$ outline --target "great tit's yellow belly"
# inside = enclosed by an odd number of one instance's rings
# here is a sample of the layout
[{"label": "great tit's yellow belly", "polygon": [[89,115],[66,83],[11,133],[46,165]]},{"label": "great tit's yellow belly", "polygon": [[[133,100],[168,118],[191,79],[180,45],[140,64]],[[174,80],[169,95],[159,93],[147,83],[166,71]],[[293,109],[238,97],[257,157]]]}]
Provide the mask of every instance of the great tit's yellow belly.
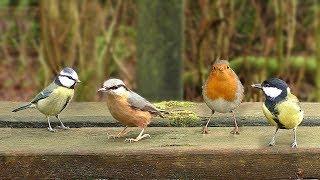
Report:
[{"label": "great tit's yellow belly", "polygon": [[[286,101],[281,102],[274,108],[277,110],[278,114],[277,119],[278,117],[279,122],[287,129],[291,129],[295,128],[302,122],[304,114],[300,107],[299,107],[298,103],[290,100],[288,100]],[[263,111],[270,124],[277,126],[277,124],[274,120],[274,115],[269,111],[265,105],[264,103],[263,105]]]},{"label": "great tit's yellow belly", "polygon": [[127,100],[127,96],[121,96],[109,94],[107,96],[107,105],[110,112],[113,117],[124,125],[132,127],[136,126],[139,127],[144,128],[150,123],[152,116],[148,111],[142,111],[138,109],[135,109],[131,108]]},{"label": "great tit's yellow belly", "polygon": [[38,101],[36,105],[38,110],[42,113],[46,115],[53,116],[58,115],[66,106],[72,98],[74,94],[74,90],[72,89],[67,88],[63,87],[58,87],[46,98]]}]

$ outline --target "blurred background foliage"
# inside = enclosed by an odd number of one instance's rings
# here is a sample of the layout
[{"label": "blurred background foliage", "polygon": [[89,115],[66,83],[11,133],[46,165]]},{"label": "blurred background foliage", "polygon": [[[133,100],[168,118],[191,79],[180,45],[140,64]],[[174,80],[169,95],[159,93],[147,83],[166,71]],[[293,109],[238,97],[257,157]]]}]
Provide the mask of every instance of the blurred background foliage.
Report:
[{"label": "blurred background foliage", "polygon": [[[64,66],[75,67],[83,83],[77,87],[76,100],[81,101],[97,101],[100,97],[95,92],[107,77],[121,77],[131,89],[136,89],[136,38],[137,8],[136,1],[131,0],[0,0],[0,100],[27,101],[36,93],[52,81],[53,76]],[[261,100],[261,96],[250,88],[250,84],[261,81],[272,76],[281,77],[289,83],[293,91],[304,101],[320,101],[320,34],[319,17],[320,4],[319,0],[185,0],[185,40],[183,81],[184,85],[184,96],[185,100],[201,101],[201,86],[207,75],[212,62],[217,59],[229,59],[232,66],[238,74],[246,89],[245,101],[252,101]]]}]

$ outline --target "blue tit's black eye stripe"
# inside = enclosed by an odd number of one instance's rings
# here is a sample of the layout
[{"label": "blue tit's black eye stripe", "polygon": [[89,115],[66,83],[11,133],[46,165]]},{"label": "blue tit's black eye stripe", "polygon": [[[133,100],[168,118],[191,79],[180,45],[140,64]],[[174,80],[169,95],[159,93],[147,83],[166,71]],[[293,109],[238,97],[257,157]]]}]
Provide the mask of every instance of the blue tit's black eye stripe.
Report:
[{"label": "blue tit's black eye stripe", "polygon": [[58,76],[66,77],[71,80],[76,81],[78,81],[73,78],[69,76],[64,75],[60,75]]}]

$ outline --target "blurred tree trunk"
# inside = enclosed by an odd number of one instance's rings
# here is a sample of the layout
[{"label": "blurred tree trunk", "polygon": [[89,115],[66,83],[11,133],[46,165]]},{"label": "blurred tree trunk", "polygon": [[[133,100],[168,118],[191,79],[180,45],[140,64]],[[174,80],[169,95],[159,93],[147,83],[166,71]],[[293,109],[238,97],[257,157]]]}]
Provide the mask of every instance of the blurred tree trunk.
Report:
[{"label": "blurred tree trunk", "polygon": [[317,0],[314,1],[315,18],[314,23],[315,21],[315,26],[314,28],[316,41],[316,50],[315,48],[317,62],[316,79],[315,77],[316,87],[316,100],[319,101],[320,99],[320,2]]},{"label": "blurred tree trunk", "polygon": [[145,97],[152,100],[175,99],[177,100],[182,99],[183,94],[182,69],[182,60],[184,37],[184,23],[183,10],[184,5],[183,0],[151,0],[138,0],[138,16],[137,39],[137,56],[138,60],[137,73],[137,79],[139,91]]}]

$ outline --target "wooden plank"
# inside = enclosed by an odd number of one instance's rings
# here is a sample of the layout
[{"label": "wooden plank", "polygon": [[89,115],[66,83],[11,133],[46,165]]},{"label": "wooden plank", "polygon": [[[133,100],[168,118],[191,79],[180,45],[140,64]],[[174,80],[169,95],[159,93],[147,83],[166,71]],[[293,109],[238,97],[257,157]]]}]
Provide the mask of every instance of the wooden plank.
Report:
[{"label": "wooden plank", "polygon": [[[107,127],[122,126],[112,118],[104,102],[91,102],[77,103],[73,102],[61,115],[61,120],[71,127]],[[34,128],[38,127],[42,128],[47,127],[47,122],[44,116],[38,111],[33,109],[12,113],[11,110],[19,105],[24,104],[23,102],[0,102],[0,127],[29,127]],[[190,119],[188,116],[180,118],[177,120],[172,120],[156,118],[153,120],[150,126],[159,127],[182,126],[189,126],[193,127],[202,126],[210,116],[210,110],[204,103],[194,103],[194,106],[180,107],[171,107],[165,110],[170,112],[173,111],[186,110],[194,113],[197,119]],[[242,103],[237,112],[238,121],[240,126],[264,126],[269,125],[264,116],[261,109],[261,102],[245,102],[247,103]],[[320,126],[320,115],[319,111],[320,107],[320,103],[302,103],[302,108],[305,112],[305,117],[302,123],[303,126]],[[231,114],[222,114],[216,113],[213,117],[213,119],[209,125],[221,127],[226,126],[233,126],[233,122],[231,118]],[[57,122],[56,118],[52,118],[52,121]]]},{"label": "wooden plank", "polygon": [[[195,178],[217,178],[222,179],[251,178],[255,179],[268,178],[294,178],[301,177],[305,178],[320,177],[320,127],[299,127],[298,132],[298,149],[290,149],[292,131],[283,130],[279,131],[276,147],[268,147],[267,145],[274,131],[274,127],[241,127],[241,135],[230,135],[231,127],[214,127],[209,129],[211,133],[206,135],[200,134],[201,128],[163,128],[148,128],[147,133],[151,134],[151,139],[146,139],[136,143],[124,143],[124,137],[116,140],[107,138],[107,133],[116,133],[121,128],[79,128],[66,131],[62,130],[55,133],[49,132],[43,129],[37,129],[21,128],[17,129],[5,128],[0,128],[0,178],[28,177],[32,178],[79,178],[83,177],[102,178],[180,178],[188,179]],[[135,127],[126,137],[135,137],[140,133]]]}]

